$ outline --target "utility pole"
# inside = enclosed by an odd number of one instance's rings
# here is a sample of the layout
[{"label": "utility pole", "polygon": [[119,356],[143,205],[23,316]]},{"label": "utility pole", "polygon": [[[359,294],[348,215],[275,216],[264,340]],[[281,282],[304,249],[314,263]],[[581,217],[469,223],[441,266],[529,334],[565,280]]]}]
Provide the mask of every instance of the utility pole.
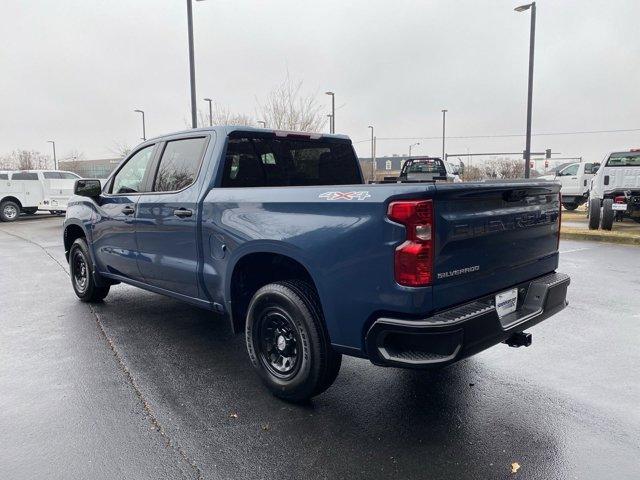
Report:
[{"label": "utility pole", "polygon": [[445,161],[445,141],[446,135],[445,137],[446,127],[446,114],[448,110],[443,108],[442,112],[443,116],[442,131],[442,160]]},{"label": "utility pole", "polygon": [[528,92],[527,107],[526,145],[524,154],[525,160],[525,178],[530,178],[531,140],[532,106],[533,77],[534,63],[535,33],[536,11],[536,5],[534,1],[530,4],[524,5],[515,8],[515,11],[520,12],[531,9],[530,41],[529,50]]},{"label": "utility pole", "polygon": [[51,143],[53,148],[53,154],[54,166],[54,170],[56,170],[58,169],[57,162],[56,154],[55,141],[49,140],[51,141],[47,141],[47,143]]},{"label": "utility pole", "polygon": [[372,159],[371,168],[371,180],[373,181],[375,178],[375,156],[374,135],[374,127],[370,125],[369,124],[368,128],[371,129],[371,161]]}]

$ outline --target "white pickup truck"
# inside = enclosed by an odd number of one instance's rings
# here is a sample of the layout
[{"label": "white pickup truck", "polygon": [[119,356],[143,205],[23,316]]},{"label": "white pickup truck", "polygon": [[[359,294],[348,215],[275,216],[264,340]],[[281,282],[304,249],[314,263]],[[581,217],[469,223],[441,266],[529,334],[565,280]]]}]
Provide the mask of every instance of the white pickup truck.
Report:
[{"label": "white pickup truck", "polygon": [[562,205],[567,210],[574,210],[587,201],[589,194],[589,186],[600,165],[599,163],[587,163],[577,162],[568,164],[562,165],[553,173],[540,176],[538,179],[545,180],[556,180],[561,183]]},{"label": "white pickup truck", "polygon": [[61,213],[66,211],[68,199],[72,196],[75,182],[80,176],[72,172],[40,170],[23,170],[21,171],[0,171],[0,221],[8,222],[15,221],[22,212],[29,215],[35,214],[39,210],[48,211],[52,213]]},{"label": "white pickup truck", "polygon": [[591,182],[589,208],[589,228],[595,231],[599,227],[605,230],[611,230],[614,221],[621,221],[626,217],[640,223],[640,149],[632,149],[628,151],[620,151],[609,154],[605,159],[603,165]]}]

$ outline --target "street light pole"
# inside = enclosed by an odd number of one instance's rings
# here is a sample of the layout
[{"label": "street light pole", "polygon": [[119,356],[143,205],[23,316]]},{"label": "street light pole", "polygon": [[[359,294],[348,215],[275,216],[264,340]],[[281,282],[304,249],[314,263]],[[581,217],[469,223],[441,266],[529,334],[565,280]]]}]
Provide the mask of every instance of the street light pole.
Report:
[{"label": "street light pole", "polygon": [[204,100],[208,102],[209,106],[209,126],[212,126],[212,99],[210,98],[204,98]]},{"label": "street light pole", "polygon": [[55,141],[50,141],[47,141],[47,143],[51,143],[53,148],[53,154],[54,166],[54,170],[56,170],[58,169],[57,162],[56,154]]},{"label": "street light pole", "polygon": [[330,133],[335,133],[335,93],[330,91],[325,92],[326,95],[330,95],[332,99],[331,101],[332,105],[331,121],[330,126]]},{"label": "street light pole", "polygon": [[327,114],[327,116],[329,119],[329,128],[330,132],[328,133],[333,133],[333,115],[331,114]]},{"label": "street light pole", "polygon": [[143,131],[142,140],[145,141],[146,141],[146,132],[145,117],[145,113],[143,110],[135,109],[134,112],[140,113],[142,116],[142,133]]},{"label": "street light pole", "polygon": [[372,158],[371,167],[371,180],[373,181],[375,178],[375,159],[374,138],[374,127],[370,125],[369,124],[368,128],[371,129],[371,160]]},{"label": "street light pole", "polygon": [[446,127],[446,114],[448,110],[444,109],[442,111],[443,116],[442,133],[442,160],[445,161],[445,141],[446,135],[445,137]]},{"label": "street light pole", "polygon": [[531,137],[532,109],[533,78],[534,60],[535,36],[536,8],[535,1],[530,4],[524,5],[515,8],[515,11],[521,12],[531,9],[531,15],[530,37],[529,54],[528,87],[527,112],[526,143],[524,155],[525,159],[525,178],[530,178]]},{"label": "street light pole", "polygon": [[189,53],[190,77],[191,105],[191,112],[192,128],[197,128],[196,99],[195,73],[194,50],[193,27],[192,0],[187,0],[188,39]]}]

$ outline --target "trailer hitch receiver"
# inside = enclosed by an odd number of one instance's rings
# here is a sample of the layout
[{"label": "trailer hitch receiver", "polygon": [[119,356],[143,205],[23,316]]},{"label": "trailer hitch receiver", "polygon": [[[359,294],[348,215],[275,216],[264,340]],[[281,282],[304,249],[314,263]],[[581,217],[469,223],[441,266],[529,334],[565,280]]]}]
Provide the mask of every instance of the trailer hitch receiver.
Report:
[{"label": "trailer hitch receiver", "polygon": [[519,347],[523,346],[527,347],[531,345],[532,341],[532,334],[525,332],[516,332],[504,341],[508,346],[513,347]]}]

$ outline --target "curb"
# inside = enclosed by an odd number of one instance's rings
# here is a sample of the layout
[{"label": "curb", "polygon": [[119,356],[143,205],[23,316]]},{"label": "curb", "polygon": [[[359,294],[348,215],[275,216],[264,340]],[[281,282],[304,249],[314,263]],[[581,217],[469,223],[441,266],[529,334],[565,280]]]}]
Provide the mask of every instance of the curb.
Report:
[{"label": "curb", "polygon": [[606,233],[602,233],[601,231],[591,231],[573,230],[567,231],[561,229],[560,236],[561,239],[574,240],[583,240],[603,242],[640,246],[640,236],[619,235]]}]

